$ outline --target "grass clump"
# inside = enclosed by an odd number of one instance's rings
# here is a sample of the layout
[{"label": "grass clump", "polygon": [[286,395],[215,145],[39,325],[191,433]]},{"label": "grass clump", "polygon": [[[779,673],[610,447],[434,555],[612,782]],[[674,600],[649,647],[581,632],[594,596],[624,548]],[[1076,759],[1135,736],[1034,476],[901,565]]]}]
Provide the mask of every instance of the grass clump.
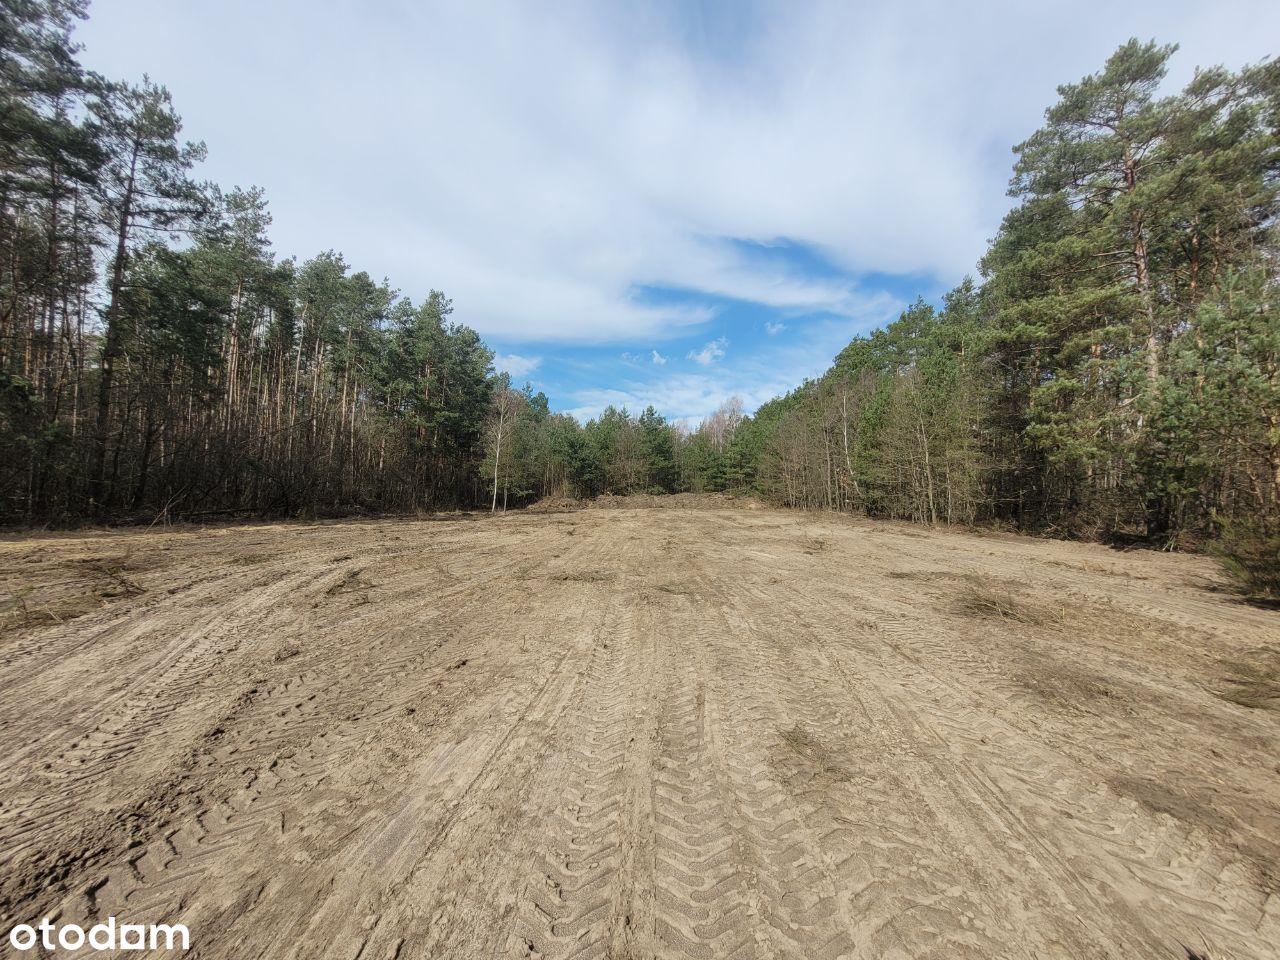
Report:
[{"label": "grass clump", "polygon": [[1224,662],[1228,671],[1224,686],[1215,692],[1223,700],[1252,709],[1280,709],[1280,652],[1272,650],[1257,651],[1247,658]]},{"label": "grass clump", "polygon": [[971,617],[985,619],[995,619],[1029,625],[1039,625],[1061,622],[1065,617],[1065,610],[1050,609],[1019,598],[1012,591],[983,584],[970,582],[957,595],[956,605],[959,612]]},{"label": "grass clump", "polygon": [[1280,532],[1269,531],[1242,524],[1224,526],[1223,533],[1212,549],[1224,570],[1247,599],[1269,605],[1280,605]]}]

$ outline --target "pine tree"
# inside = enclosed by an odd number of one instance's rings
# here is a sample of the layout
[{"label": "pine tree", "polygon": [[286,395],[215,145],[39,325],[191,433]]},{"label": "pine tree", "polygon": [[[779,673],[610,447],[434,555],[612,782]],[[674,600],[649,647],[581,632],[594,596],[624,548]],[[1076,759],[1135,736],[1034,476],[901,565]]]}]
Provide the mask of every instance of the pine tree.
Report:
[{"label": "pine tree", "polygon": [[92,103],[96,131],[108,156],[102,175],[102,214],[113,235],[108,296],[104,317],[104,341],[99,370],[92,479],[98,511],[104,511],[110,507],[115,476],[107,476],[107,458],[115,367],[124,352],[127,335],[121,307],[130,253],[139,235],[163,235],[184,231],[199,221],[207,208],[201,188],[187,176],[192,166],[204,157],[204,144],[179,144],[177,138],[182,126],[167,90],[145,79],[141,87],[116,87],[105,92]]},{"label": "pine tree", "polygon": [[1168,532],[1182,492],[1164,470],[1175,457],[1160,407],[1171,388],[1167,354],[1177,333],[1196,321],[1198,307],[1224,272],[1250,259],[1254,241],[1273,213],[1275,194],[1264,173],[1275,161],[1275,141],[1261,127],[1261,103],[1241,78],[1220,69],[1199,72],[1183,94],[1157,96],[1174,47],[1133,41],[1122,46],[1099,73],[1059,88],[1060,101],[1046,113],[1047,125],[1020,146],[1011,193],[1023,201],[1008,217],[983,265],[998,318],[997,348],[1010,375],[1005,387],[1028,412],[1024,430],[1031,458],[1042,452],[1054,503],[1041,506],[1094,515],[1100,523],[1123,521],[1127,505],[1139,504],[1150,535]]}]

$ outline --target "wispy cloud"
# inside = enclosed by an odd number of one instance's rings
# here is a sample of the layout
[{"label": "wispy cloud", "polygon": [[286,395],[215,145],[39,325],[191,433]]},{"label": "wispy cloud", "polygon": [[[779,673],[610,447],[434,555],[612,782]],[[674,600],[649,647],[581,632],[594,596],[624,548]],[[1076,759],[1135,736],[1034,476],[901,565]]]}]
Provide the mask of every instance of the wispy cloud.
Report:
[{"label": "wispy cloud", "polygon": [[663,366],[668,362],[668,358],[660,354],[656,349],[651,351],[651,362],[656,365]]},{"label": "wispy cloud", "polygon": [[[698,373],[668,374],[650,383],[628,382],[615,387],[584,390],[577,395],[577,406],[567,411],[582,422],[597,417],[604,408],[610,405],[636,413],[652,404],[671,420],[695,424],[732,397],[742,393],[728,376]],[[780,377],[759,383],[745,392],[744,401],[751,409],[786,388]]]},{"label": "wispy cloud", "polygon": [[541,362],[541,357],[527,357],[512,353],[495,355],[493,362],[494,367],[497,371],[508,373],[514,381],[521,381],[538,368]]},{"label": "wispy cloud", "polygon": [[[630,362],[621,368],[602,363],[590,371],[591,378],[563,391],[558,397],[566,409],[584,422],[598,415],[609,403],[636,412],[651,404],[670,419],[695,425],[733,395],[742,397],[747,412],[752,412],[761,404],[828,370],[834,356],[855,334],[868,327],[864,321],[833,317],[799,322],[790,327],[795,336],[777,340],[762,338],[750,349],[735,339],[731,363],[721,362],[683,370]],[[884,304],[885,312],[871,321],[882,326],[907,305],[900,299]]]},{"label": "wispy cloud", "polygon": [[726,355],[728,340],[723,336],[705,344],[701,350],[691,350],[686,356],[703,366],[709,366],[721,359]]},{"label": "wispy cloud", "polygon": [[776,336],[784,330],[786,329],[786,324],[780,321],[767,321],[765,324],[765,331],[771,336]]}]

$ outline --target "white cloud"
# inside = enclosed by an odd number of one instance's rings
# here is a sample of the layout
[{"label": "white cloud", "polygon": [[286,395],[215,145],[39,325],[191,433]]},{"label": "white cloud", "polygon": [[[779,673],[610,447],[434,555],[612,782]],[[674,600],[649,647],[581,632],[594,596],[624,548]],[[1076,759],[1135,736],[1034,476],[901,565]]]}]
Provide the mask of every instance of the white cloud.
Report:
[{"label": "white cloud", "polygon": [[726,354],[728,342],[724,336],[705,344],[701,350],[697,351],[691,350],[686,356],[703,366],[708,366],[723,358]]},{"label": "white cloud", "polygon": [[786,329],[786,325],[780,321],[769,321],[765,323],[765,331],[771,336],[775,336]]},{"label": "white cloud", "polygon": [[[936,274],[950,280],[971,269],[1006,208],[1011,146],[1037,128],[1058,84],[1092,72],[1129,35],[1182,41],[1173,79],[1186,80],[1197,63],[1238,65],[1265,56],[1280,30],[1280,6],[1265,0],[1143,0],[1117,7],[1103,0],[1081,0],[1064,20],[1062,5],[842,2],[726,4],[606,4],[567,0],[554,12],[515,0],[365,4],[323,0],[229,0],[213,5],[165,0],[96,0],[80,33],[86,64],[113,77],[137,79],[144,71],[170,85],[190,136],[211,146],[203,174],[227,185],[261,183],[273,207],[276,250],[306,256],[330,247],[418,299],[438,286],[456,301],[456,319],[504,341],[647,341],[687,332],[713,315],[707,308],[655,305],[636,293],[646,285],[673,286],[780,307],[849,316],[874,312],[874,292],[767,263],[718,237],[806,242],[845,271]],[[316,105],[342,122],[316,125]]]},{"label": "white cloud", "polygon": [[661,354],[656,350],[652,350],[651,362],[656,365],[663,366],[667,363],[667,358]]},{"label": "white cloud", "polygon": [[513,381],[522,381],[540,365],[542,357],[528,357],[515,354],[495,355],[493,362],[494,368],[500,372],[507,372],[511,377]]},{"label": "white cloud", "polygon": [[[608,388],[589,387],[567,391],[561,398],[571,408],[567,411],[583,422],[597,416],[609,403],[636,412],[651,404],[672,421],[682,421],[695,425],[731,397],[740,395],[749,414],[762,403],[793,389],[805,380],[817,377],[828,369],[835,354],[866,324],[859,320],[831,318],[817,321],[805,321],[797,336],[781,341],[771,341],[753,352],[735,351],[733,364],[716,364],[687,373],[638,365],[613,379],[614,385]],[[907,305],[899,301],[885,300],[881,314],[868,319],[883,326]]]},{"label": "white cloud", "polygon": [[[727,375],[690,373],[668,375],[650,383],[631,382],[612,388],[588,389],[576,394],[577,407],[567,411],[582,422],[597,417],[606,406],[624,407],[635,415],[651,404],[672,421],[683,420],[694,425],[730,398],[743,393]],[[746,391],[744,401],[751,410],[789,387],[779,377],[757,384]]]}]

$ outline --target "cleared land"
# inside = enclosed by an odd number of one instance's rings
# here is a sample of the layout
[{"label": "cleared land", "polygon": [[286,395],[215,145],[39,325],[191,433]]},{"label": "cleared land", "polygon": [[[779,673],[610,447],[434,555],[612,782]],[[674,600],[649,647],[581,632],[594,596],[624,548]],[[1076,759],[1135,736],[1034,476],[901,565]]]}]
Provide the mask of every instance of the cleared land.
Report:
[{"label": "cleared land", "polygon": [[414,522],[362,522],[28,538],[0,543],[0,596],[12,597],[0,637],[0,905],[7,926],[47,915],[86,926],[96,917],[188,924],[195,954],[204,958],[750,957],[1157,957],[1276,958],[1280,947],[1280,615],[1232,600],[1206,559],[863,523],[762,510],[683,508],[673,505]]}]

